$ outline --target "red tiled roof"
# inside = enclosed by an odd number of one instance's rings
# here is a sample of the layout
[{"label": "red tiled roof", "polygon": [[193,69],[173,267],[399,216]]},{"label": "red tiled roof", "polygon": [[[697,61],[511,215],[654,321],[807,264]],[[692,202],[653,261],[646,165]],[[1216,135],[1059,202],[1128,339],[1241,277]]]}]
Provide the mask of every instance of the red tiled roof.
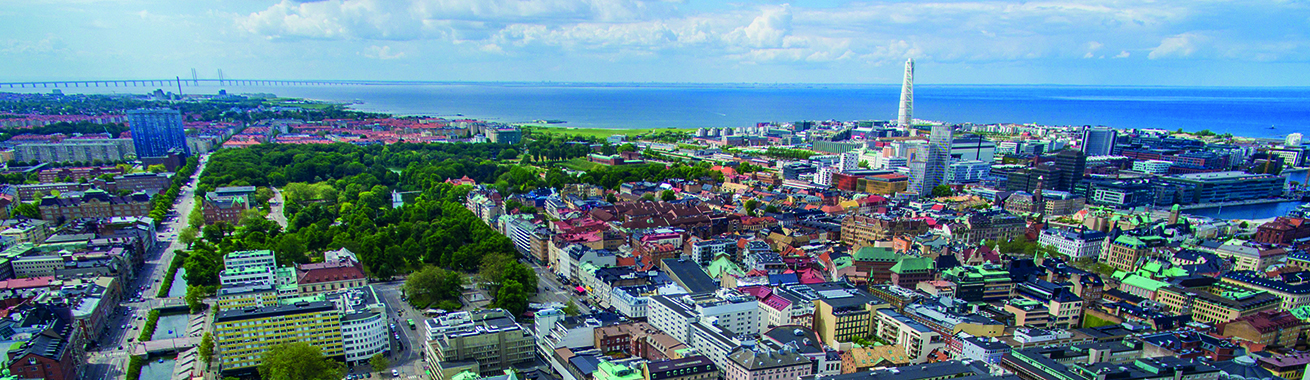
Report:
[{"label": "red tiled roof", "polygon": [[349,262],[329,262],[321,263],[303,264],[298,267],[299,284],[306,284],[363,279],[365,275],[357,263],[351,261]]}]

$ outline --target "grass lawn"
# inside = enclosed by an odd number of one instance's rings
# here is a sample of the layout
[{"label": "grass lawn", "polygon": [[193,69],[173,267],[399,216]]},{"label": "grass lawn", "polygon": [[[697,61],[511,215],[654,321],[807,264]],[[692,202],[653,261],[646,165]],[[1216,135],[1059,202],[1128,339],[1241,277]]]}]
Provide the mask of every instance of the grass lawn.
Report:
[{"label": "grass lawn", "polygon": [[1085,314],[1084,317],[1083,328],[1101,327],[1102,326],[1115,325],[1116,323],[1109,321],[1104,320],[1097,317],[1089,314]]},{"label": "grass lawn", "polygon": [[337,105],[336,103],[322,102],[300,103],[300,99],[290,98],[274,98],[265,100],[265,105],[279,107],[295,107],[318,110],[322,110],[330,106]]},{"label": "grass lawn", "polygon": [[562,167],[574,170],[587,171],[602,165],[589,161],[586,157],[580,157],[557,163]]},{"label": "grass lawn", "polygon": [[[585,136],[589,137],[604,138],[614,135],[622,135],[633,136],[658,130],[656,129],[620,129],[598,128],[576,128],[553,125],[548,126],[540,124],[518,124],[522,127],[531,128],[534,133],[554,133]],[[670,128],[668,130],[683,132],[688,130],[682,129]]]}]

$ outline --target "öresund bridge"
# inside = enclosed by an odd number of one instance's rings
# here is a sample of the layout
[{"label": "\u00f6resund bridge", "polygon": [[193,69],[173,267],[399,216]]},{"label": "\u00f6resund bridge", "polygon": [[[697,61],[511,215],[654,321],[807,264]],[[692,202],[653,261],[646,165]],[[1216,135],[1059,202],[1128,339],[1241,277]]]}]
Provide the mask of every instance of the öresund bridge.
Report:
[{"label": "\u00f6resund bridge", "polygon": [[261,87],[280,86],[331,86],[354,85],[394,85],[417,84],[440,84],[436,82],[386,81],[351,80],[273,80],[251,79],[133,79],[111,80],[70,80],[48,81],[12,82],[0,82],[0,88],[71,88],[118,87],[164,87],[235,86],[257,86]]}]

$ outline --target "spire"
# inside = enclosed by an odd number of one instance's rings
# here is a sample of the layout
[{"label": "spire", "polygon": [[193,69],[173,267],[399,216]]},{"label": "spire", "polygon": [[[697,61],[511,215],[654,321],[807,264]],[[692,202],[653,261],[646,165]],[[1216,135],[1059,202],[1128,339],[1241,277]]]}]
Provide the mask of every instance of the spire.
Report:
[{"label": "spire", "polygon": [[914,61],[910,57],[906,62],[898,114],[898,126],[904,128],[909,128],[912,122],[913,102],[913,89]]}]

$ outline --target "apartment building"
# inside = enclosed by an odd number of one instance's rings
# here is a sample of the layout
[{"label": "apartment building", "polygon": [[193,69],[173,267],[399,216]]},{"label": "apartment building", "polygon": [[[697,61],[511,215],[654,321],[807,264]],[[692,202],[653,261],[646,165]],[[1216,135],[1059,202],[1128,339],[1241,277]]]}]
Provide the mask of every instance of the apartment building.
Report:
[{"label": "apartment building", "polygon": [[727,356],[727,365],[724,369],[724,379],[729,380],[764,380],[795,379],[812,374],[812,362],[804,356],[789,348],[776,350],[768,347],[755,345],[739,348]]},{"label": "apartment building", "polygon": [[930,353],[935,350],[945,348],[947,342],[942,335],[925,325],[889,308],[877,310],[874,333],[879,338],[903,348],[910,362],[918,364],[926,362]]},{"label": "apartment building", "polygon": [[1101,251],[1107,236],[1102,232],[1094,230],[1080,229],[1043,229],[1038,239],[1039,245],[1054,247],[1058,253],[1073,260],[1097,257]]},{"label": "apartment building", "polygon": [[218,364],[225,375],[244,373],[251,373],[260,364],[266,351],[277,344],[293,342],[306,342],[322,350],[325,357],[342,359],[345,353],[342,340],[341,320],[336,304],[320,297],[312,302],[308,300],[268,307],[249,307],[241,309],[222,309],[214,318],[213,327],[217,350]]},{"label": "apartment building", "polygon": [[756,336],[760,333],[760,315],[757,299],[734,289],[719,289],[715,291],[674,296],[662,295],[652,296],[648,306],[647,321],[660,330],[683,342],[690,342],[690,326],[699,321],[713,318],[715,324],[737,335]]},{"label": "apartment building", "polygon": [[875,325],[876,309],[891,308],[889,304],[861,290],[846,287],[836,283],[823,283],[810,285],[818,294],[820,298],[814,301],[814,330],[825,343],[831,346],[836,346],[841,342],[851,342],[858,338],[864,338],[871,334]]},{"label": "apartment building", "polygon": [[143,217],[148,215],[152,207],[151,197],[144,193],[135,193],[125,196],[116,196],[100,189],[91,189],[80,194],[57,197],[48,196],[40,200],[38,206],[42,219],[49,221],[71,220],[85,218],[106,218],[130,216]]}]

